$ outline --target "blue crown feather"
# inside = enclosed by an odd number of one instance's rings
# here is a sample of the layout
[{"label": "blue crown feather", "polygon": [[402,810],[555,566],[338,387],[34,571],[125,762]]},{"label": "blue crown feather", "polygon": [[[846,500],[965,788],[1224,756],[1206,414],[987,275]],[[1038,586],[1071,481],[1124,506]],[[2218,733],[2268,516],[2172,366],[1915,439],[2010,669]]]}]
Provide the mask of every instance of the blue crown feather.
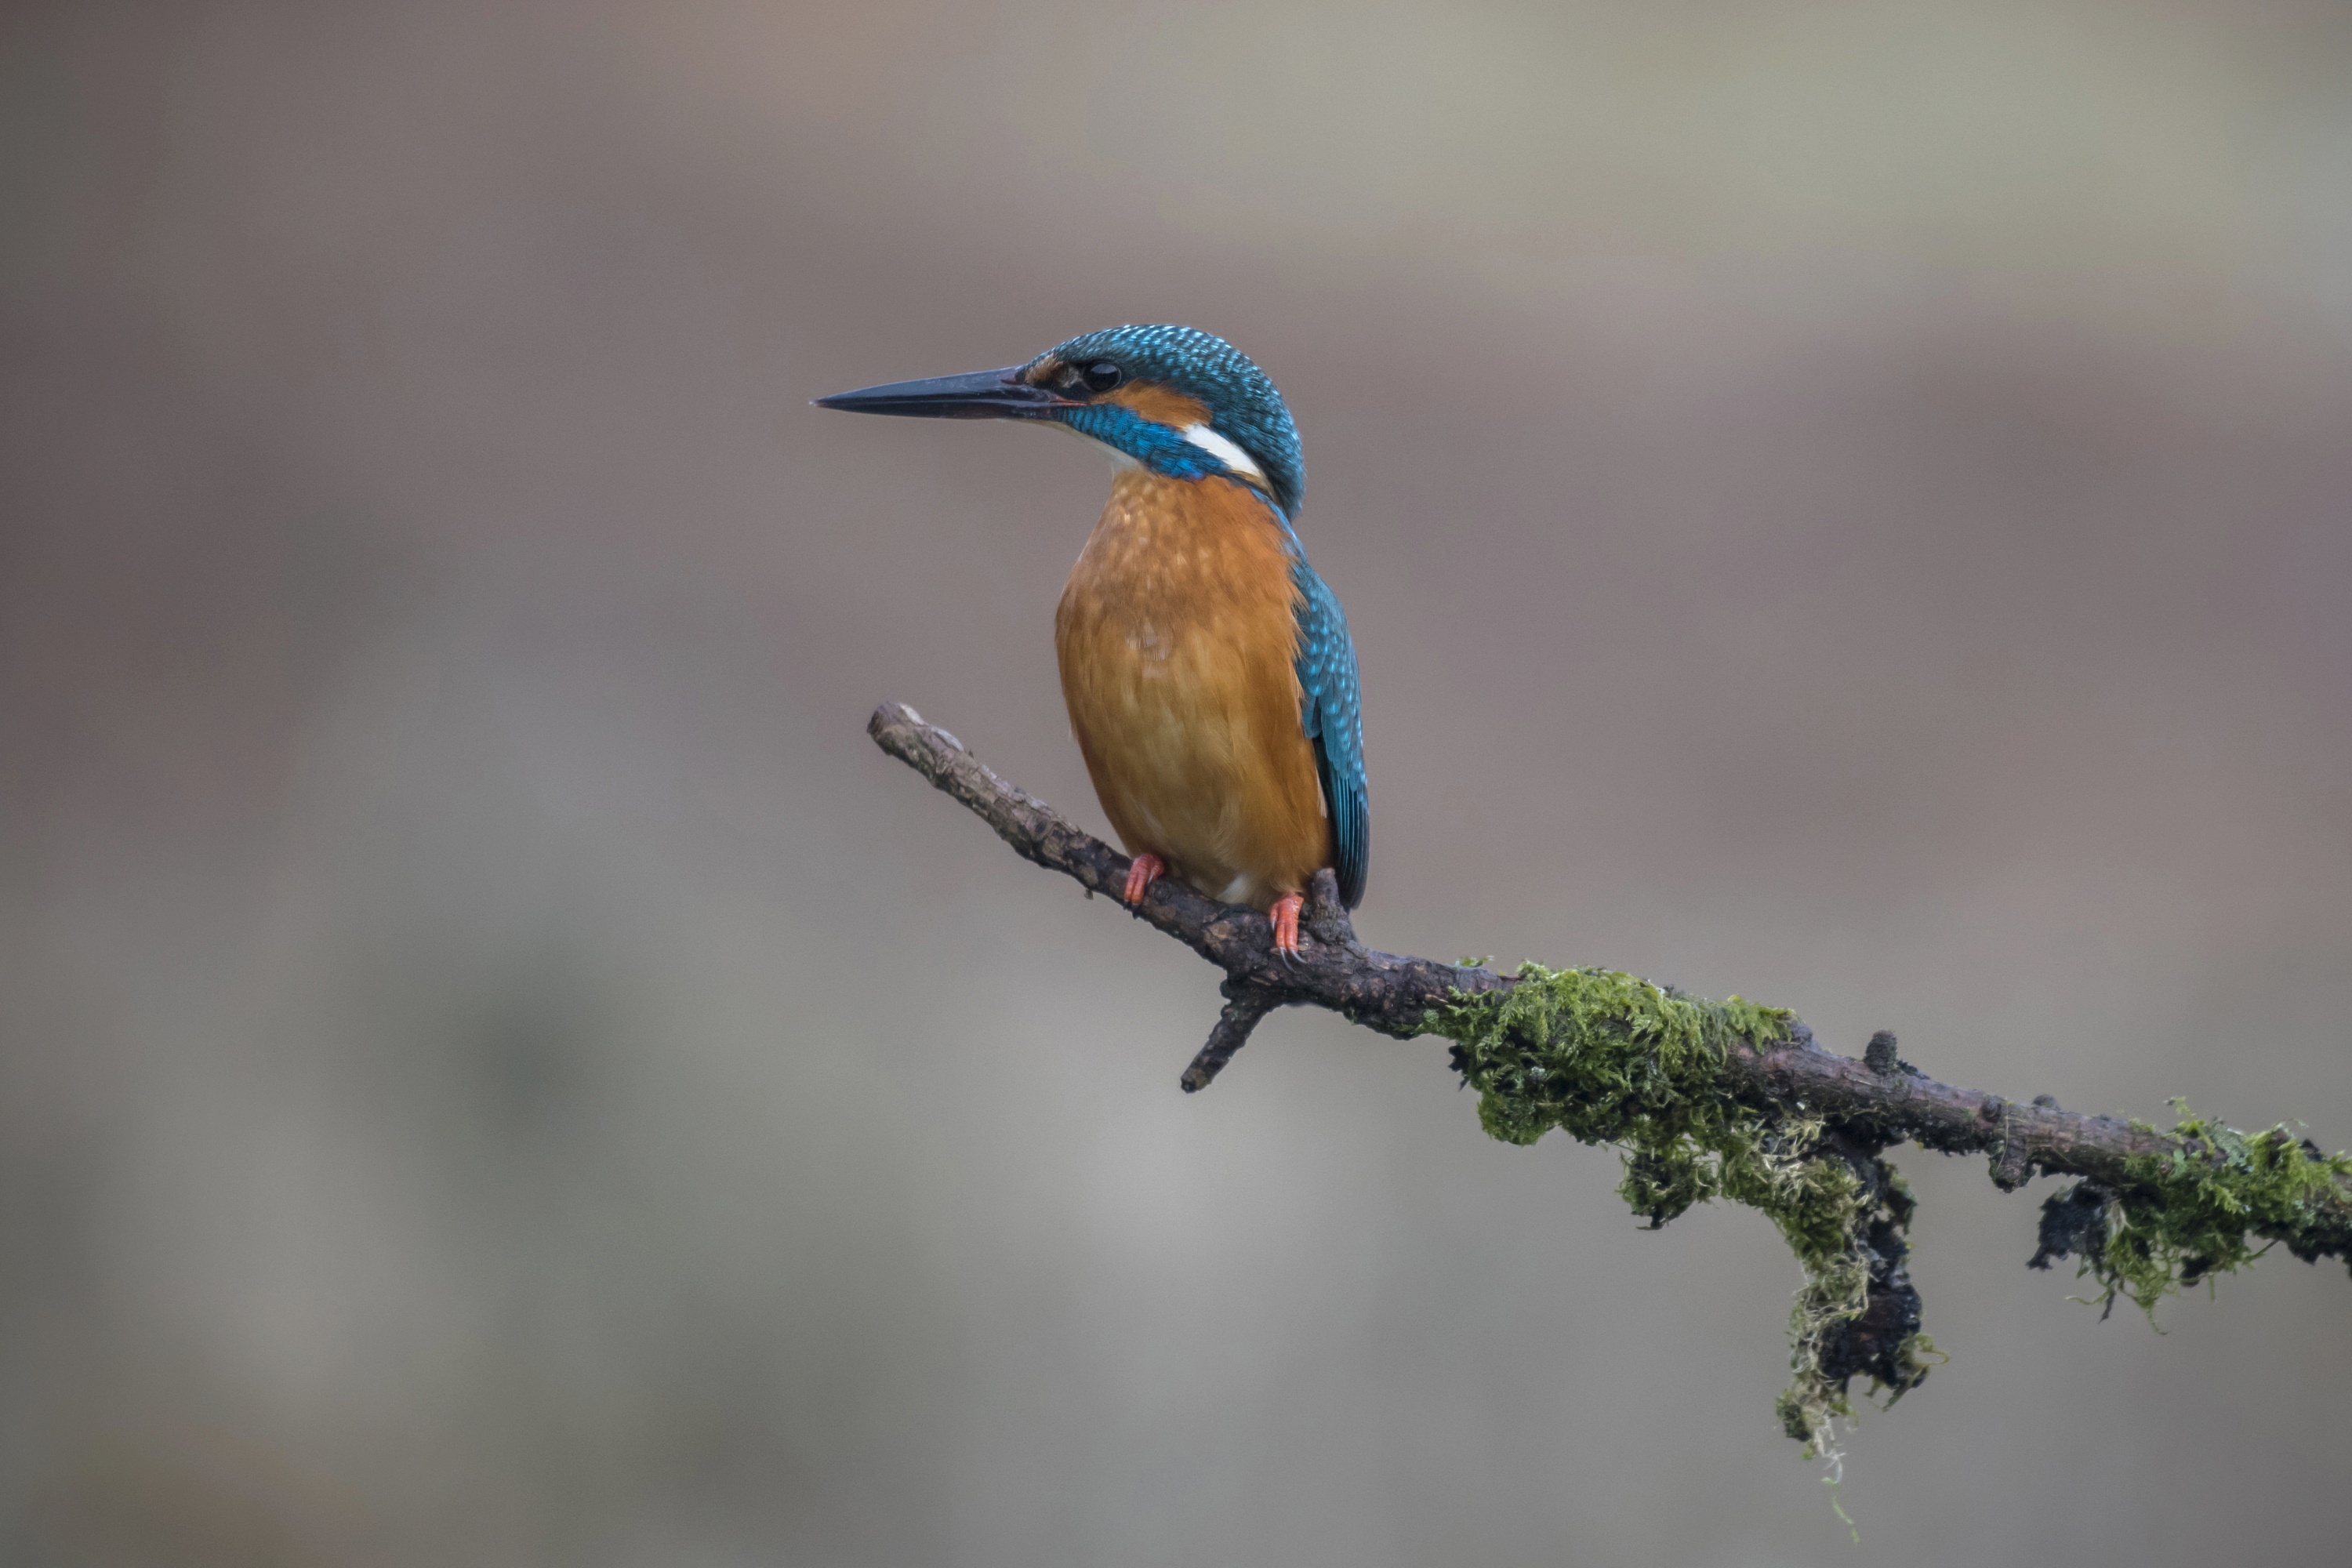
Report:
[{"label": "blue crown feather", "polygon": [[[1076,366],[1105,359],[1119,366],[1130,379],[1158,384],[1200,402],[1211,410],[1210,427],[1248,453],[1265,476],[1267,488],[1286,520],[1295,519],[1303,500],[1304,468],[1296,425],[1277,388],[1252,360],[1223,340],[1201,330],[1181,325],[1156,324],[1115,327],[1072,338],[1045,355]],[[1117,405],[1097,404],[1058,416],[1073,427],[1176,477],[1196,478],[1226,471],[1213,457],[1178,437],[1158,434],[1168,429]]]}]

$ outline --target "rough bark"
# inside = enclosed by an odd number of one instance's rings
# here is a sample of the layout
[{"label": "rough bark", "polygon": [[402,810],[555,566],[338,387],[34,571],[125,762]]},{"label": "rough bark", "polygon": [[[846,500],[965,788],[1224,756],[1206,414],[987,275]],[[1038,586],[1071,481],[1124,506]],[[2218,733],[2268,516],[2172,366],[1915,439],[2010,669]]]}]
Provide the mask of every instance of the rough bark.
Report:
[{"label": "rough bark", "polygon": [[[2013,1191],[2034,1171],[2083,1177],[2101,1188],[2125,1188],[2134,1180],[2126,1162],[2150,1157],[2200,1160],[2212,1152],[2188,1140],[2116,1118],[2063,1110],[2047,1095],[2021,1100],[1937,1081],[1896,1058],[1893,1036],[1876,1036],[1859,1059],[1823,1049],[1801,1022],[1787,1044],[1730,1049],[1723,1070],[1733,1095],[1758,1108],[1820,1117],[1844,1140],[1873,1153],[1906,1141],[1948,1153],[1986,1152],[1996,1185]],[[1368,1028],[1402,1039],[1423,1034],[1429,1012],[1459,995],[1509,988],[1514,979],[1489,970],[1378,952],[1359,943],[1325,872],[1319,878],[1302,928],[1302,952],[1293,961],[1276,956],[1265,916],[1207,898],[1169,879],[1159,879],[1130,914],[1183,942],[1223,972],[1226,1005],[1208,1043],[1181,1079],[1188,1093],[1206,1086],[1270,1009],[1286,1005],[1320,1005]],[[867,729],[877,743],[973,811],[1022,856],[1114,900],[1123,887],[1129,859],[982,764],[956,738],[900,704],[877,709]],[[2352,1193],[2344,1193],[2289,1243],[2298,1256],[2352,1258]]]}]

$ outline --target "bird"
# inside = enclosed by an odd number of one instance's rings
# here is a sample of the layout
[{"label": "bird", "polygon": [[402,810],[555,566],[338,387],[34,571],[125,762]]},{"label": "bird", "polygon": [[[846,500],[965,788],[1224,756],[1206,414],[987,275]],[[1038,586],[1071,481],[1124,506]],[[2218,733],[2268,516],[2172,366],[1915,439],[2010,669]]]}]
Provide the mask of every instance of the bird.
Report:
[{"label": "bird", "polygon": [[1108,450],[1114,468],[1110,495],[1068,575],[1055,616],[1057,663],[1071,728],[1104,812],[1132,860],[1119,897],[1133,908],[1164,875],[1226,904],[1246,905],[1269,916],[1276,952],[1296,961],[1304,894],[1318,869],[1330,868],[1345,909],[1361,902],[1369,868],[1370,830],[1357,658],[1341,602],[1310,564],[1297,529],[1306,479],[1296,422],[1272,380],[1224,339],[1189,326],[1145,323],[1089,331],[1007,368],[877,385],[814,400],[823,408],[904,416],[1024,421],[1061,428]]}]

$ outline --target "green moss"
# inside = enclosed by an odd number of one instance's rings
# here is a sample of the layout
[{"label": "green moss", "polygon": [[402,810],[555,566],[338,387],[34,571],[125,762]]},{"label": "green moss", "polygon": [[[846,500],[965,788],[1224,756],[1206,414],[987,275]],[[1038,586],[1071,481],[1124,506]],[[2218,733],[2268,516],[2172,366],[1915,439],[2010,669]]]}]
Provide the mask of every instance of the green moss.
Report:
[{"label": "green moss", "polygon": [[1783,1426],[1813,1454],[1836,1460],[1833,1421],[1854,1415],[1846,1391],[1851,1375],[1866,1371],[1897,1395],[1924,1377],[1934,1347],[1914,1331],[1889,1352],[1857,1353],[1844,1332],[1866,1310],[1872,1279],[1898,1277],[1912,1204],[1899,1179],[1865,1153],[1869,1181],[1852,1152],[1827,1152],[1819,1119],[1771,1118],[1732,1099],[1722,1078],[1727,1051],[1735,1042],[1761,1047],[1790,1039],[1794,1016],[1739,999],[1706,1002],[1621,972],[1522,965],[1509,992],[1464,996],[1432,1016],[1426,1026],[1456,1041],[1455,1064],[1478,1094],[1481,1122],[1495,1138],[1528,1145],[1557,1127],[1582,1142],[1617,1147],[1623,1164],[1619,1194],[1656,1228],[1699,1203],[1721,1197],[1758,1209],[1775,1224],[1805,1272],[1790,1321],[1793,1380],[1778,1406]]},{"label": "green moss", "polygon": [[2168,1132],[2183,1145],[2168,1155],[2136,1157],[2126,1163],[2126,1180],[2107,1194],[2103,1234],[2087,1237],[2079,1270],[2100,1283],[2099,1305],[2109,1308],[2119,1294],[2151,1316],[2160,1299],[2213,1276],[2246,1268],[2279,1242],[2306,1260],[2345,1249],[2343,1193],[2352,1175],[2352,1154],[2327,1155],[2282,1125],[2252,1134],[2189,1112],[2184,1101],[2173,1101],[2179,1117]]},{"label": "green moss", "polygon": [[[1478,1093],[1480,1121],[1495,1138],[1531,1145],[1553,1129],[1621,1152],[1620,1195],[1655,1228],[1700,1203],[1723,1198],[1758,1209],[1775,1224],[1805,1273],[1789,1320],[1793,1379],[1777,1406],[1783,1427],[1839,1475],[1834,1424],[1853,1418],[1850,1380],[1864,1375],[1893,1403],[1943,1360],[1918,1327],[1918,1302],[1905,1268],[1912,1198],[1875,1149],[1828,1135],[1820,1119],[1760,1110],[1732,1097],[1722,1069],[1734,1044],[1763,1047],[1791,1038],[1793,1015],[1744,1001],[1707,1002],[1621,972],[1521,965],[1511,990],[1457,997],[1423,1026],[1455,1041],[1454,1064]],[[2072,1253],[2102,1288],[2105,1306],[2122,1295],[2150,1312],[2165,1294],[2250,1264],[2274,1244],[2307,1259],[2352,1257],[2352,1154],[2328,1156],[2283,1126],[2250,1134],[2189,1113],[2178,1101],[2177,1152],[2133,1160],[2112,1187],[2086,1182],[2046,1204],[2039,1266]]]}]

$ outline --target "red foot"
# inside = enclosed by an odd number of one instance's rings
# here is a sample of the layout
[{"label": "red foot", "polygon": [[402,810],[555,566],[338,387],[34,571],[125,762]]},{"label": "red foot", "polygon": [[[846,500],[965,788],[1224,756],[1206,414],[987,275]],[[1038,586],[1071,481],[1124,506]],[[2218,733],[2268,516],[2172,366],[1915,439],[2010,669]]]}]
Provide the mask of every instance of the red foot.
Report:
[{"label": "red foot", "polygon": [[1139,904],[1152,882],[1165,872],[1165,864],[1155,855],[1146,852],[1132,858],[1122,896],[1122,901],[1130,906]]},{"label": "red foot", "polygon": [[1304,902],[1303,897],[1296,892],[1284,895],[1272,905],[1270,914],[1274,930],[1274,944],[1277,955],[1295,958],[1300,952],[1298,924]]}]

